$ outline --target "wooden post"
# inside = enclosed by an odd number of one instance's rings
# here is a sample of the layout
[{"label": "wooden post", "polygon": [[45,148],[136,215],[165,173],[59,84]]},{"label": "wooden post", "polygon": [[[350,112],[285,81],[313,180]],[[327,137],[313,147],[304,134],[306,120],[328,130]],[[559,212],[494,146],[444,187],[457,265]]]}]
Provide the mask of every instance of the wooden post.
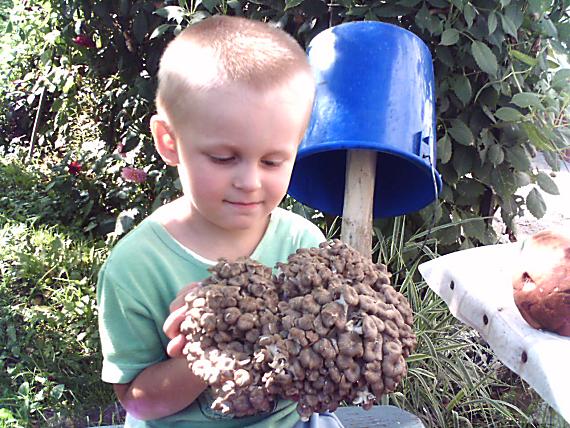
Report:
[{"label": "wooden post", "polygon": [[343,216],[341,228],[341,240],[354,248],[367,258],[372,258],[372,231],[376,160],[376,151],[355,149],[347,151],[346,173],[344,197]]}]

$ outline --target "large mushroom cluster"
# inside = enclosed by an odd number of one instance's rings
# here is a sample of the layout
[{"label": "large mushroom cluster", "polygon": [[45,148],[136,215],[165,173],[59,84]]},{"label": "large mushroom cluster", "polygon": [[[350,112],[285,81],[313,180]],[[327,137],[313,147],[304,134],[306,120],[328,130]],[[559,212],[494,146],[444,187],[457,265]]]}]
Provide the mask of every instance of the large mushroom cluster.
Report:
[{"label": "large mushroom cluster", "polygon": [[275,398],[263,387],[262,376],[270,370],[268,354],[260,350],[259,339],[277,333],[279,328],[277,311],[278,297],[272,277],[271,269],[249,259],[241,259],[232,263],[222,260],[210,270],[213,274],[202,282],[202,286],[197,291],[186,296],[187,313],[180,330],[186,335],[185,354],[193,373],[205,381],[212,389],[211,394],[215,399],[211,406],[213,410],[226,414],[230,413],[238,417],[269,411],[273,406]]},{"label": "large mushroom cluster", "polygon": [[392,287],[386,266],[372,263],[338,239],[321,244],[319,248],[301,249],[289,257],[288,263],[278,263],[278,273],[272,277],[270,269],[250,260],[222,261],[212,268],[212,274],[198,291],[187,297],[187,316],[182,328],[187,340],[185,350],[191,369],[212,387],[215,399],[212,409],[243,416],[268,410],[280,396],[298,402],[297,409],[302,419],[308,419],[313,412],[333,411],[343,402],[370,407],[384,394],[393,391],[406,373],[407,368],[405,359],[415,348],[416,338],[412,330],[412,311],[405,297]]}]

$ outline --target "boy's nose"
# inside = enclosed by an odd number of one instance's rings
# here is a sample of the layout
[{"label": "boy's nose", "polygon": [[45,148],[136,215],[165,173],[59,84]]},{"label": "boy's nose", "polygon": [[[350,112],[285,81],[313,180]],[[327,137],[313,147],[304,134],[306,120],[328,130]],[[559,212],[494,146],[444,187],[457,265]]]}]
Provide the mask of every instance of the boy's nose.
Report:
[{"label": "boy's nose", "polygon": [[236,175],[234,179],[234,186],[239,189],[245,191],[251,191],[258,190],[261,186],[261,175],[259,169],[257,165],[245,165],[238,170]]}]

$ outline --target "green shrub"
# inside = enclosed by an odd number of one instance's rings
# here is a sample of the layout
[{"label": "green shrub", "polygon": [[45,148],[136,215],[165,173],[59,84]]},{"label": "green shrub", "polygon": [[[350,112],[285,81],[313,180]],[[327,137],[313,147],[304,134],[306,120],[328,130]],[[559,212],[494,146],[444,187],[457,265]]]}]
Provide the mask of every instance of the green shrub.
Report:
[{"label": "green shrub", "polygon": [[97,327],[95,293],[96,274],[107,252],[103,242],[87,242],[75,233],[52,227],[35,227],[27,223],[14,222],[2,216],[0,220],[0,267],[2,275],[0,282],[0,341],[3,345],[0,351],[0,405],[4,413],[0,415],[0,425],[12,416],[21,426],[46,425],[47,418],[60,418],[85,414],[99,406],[103,408],[113,400],[111,388],[100,382],[101,358]]},{"label": "green shrub", "polygon": [[[107,158],[119,148],[125,156],[94,164],[86,162],[83,170],[92,176],[89,198],[97,200],[86,218],[85,228],[97,227],[102,234],[110,229],[99,225],[121,215],[128,217],[132,208],[144,213],[177,194],[173,172],[161,163],[150,141],[147,123],[152,112],[158,60],[166,43],[185,26],[213,14],[230,14],[274,22],[292,34],[304,45],[325,28],[348,20],[380,20],[404,27],[421,37],[432,51],[436,77],[437,99],[438,170],[443,174],[444,184],[439,203],[408,219],[412,230],[429,220],[433,211],[438,224],[457,224],[436,233],[443,252],[497,241],[489,219],[499,210],[508,230],[514,229],[513,220],[526,210],[541,218],[546,208],[541,192],[558,193],[549,176],[532,169],[531,159],[539,150],[555,171],[558,167],[558,153],[569,144],[568,117],[570,101],[570,84],[567,58],[570,29],[568,0],[404,0],[385,2],[346,0],[328,6],[318,0],[230,0],[148,2],[141,0],[110,0],[61,2],[44,0],[32,8],[33,13],[43,17],[42,25],[27,26],[27,40],[12,26],[12,37],[25,45],[40,36],[46,38],[42,54],[38,56],[38,46],[29,46],[27,57],[23,52],[12,63],[23,63],[23,58],[39,67],[24,76],[20,99],[25,94],[27,117],[32,118],[41,92],[46,87],[48,100],[37,155],[58,151],[64,169],[73,157],[82,157],[82,142],[100,141]],[[118,172],[125,167],[140,168],[151,178],[144,189],[130,190],[131,183],[118,180]],[[516,195],[516,190],[528,183],[536,186],[525,199]],[[30,132],[19,142],[27,145]],[[115,195],[107,198],[110,189],[116,189]]]}]

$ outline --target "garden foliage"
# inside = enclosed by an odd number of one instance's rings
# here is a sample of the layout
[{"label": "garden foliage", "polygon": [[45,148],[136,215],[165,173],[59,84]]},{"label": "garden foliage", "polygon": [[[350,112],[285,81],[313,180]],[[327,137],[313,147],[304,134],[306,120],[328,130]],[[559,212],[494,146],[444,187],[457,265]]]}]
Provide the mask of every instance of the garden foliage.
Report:
[{"label": "garden foliage", "polygon": [[[50,155],[59,166],[50,186],[65,192],[81,213],[81,227],[104,234],[114,230],[115,220],[120,216],[118,234],[177,192],[174,174],[159,161],[148,132],[148,120],[152,113],[158,61],[166,43],[185,26],[213,14],[232,14],[272,22],[295,36],[304,47],[321,30],[343,22],[357,20],[380,20],[404,27],[421,37],[432,51],[436,76],[438,169],[445,179],[440,201],[413,217],[413,224],[420,225],[434,214],[438,224],[452,224],[436,233],[442,248],[449,250],[496,242],[496,237],[488,219],[499,210],[508,229],[513,229],[513,219],[527,210],[540,219],[547,208],[540,192],[556,194],[558,190],[548,174],[532,169],[531,158],[542,151],[553,170],[559,169],[559,152],[570,145],[569,115],[570,73],[567,56],[570,36],[569,0],[424,0],[370,1],[344,0],[332,3],[315,0],[200,0],[190,1],[78,0],[54,1],[44,0],[33,5],[16,0],[4,38],[17,45],[2,71],[10,82],[0,100],[8,110],[3,120],[8,124],[3,136],[5,150],[12,151],[19,145],[28,150],[33,124],[44,91],[34,156]],[[526,198],[516,195],[516,189],[529,184],[534,186]]]}]

